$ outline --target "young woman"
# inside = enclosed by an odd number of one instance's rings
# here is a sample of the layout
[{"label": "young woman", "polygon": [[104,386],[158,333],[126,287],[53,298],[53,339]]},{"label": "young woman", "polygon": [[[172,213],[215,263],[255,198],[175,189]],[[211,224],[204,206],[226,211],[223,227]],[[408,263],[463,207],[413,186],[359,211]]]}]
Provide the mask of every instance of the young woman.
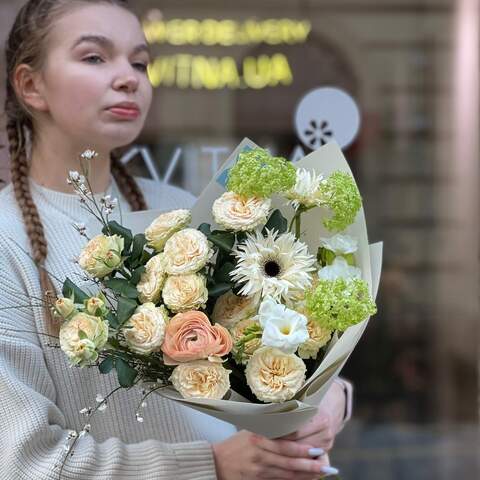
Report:
[{"label": "young woman", "polygon": [[[191,206],[194,197],[180,189],[131,177],[117,159],[114,149],[130,144],[141,131],[151,102],[152,90],[146,72],[149,55],[140,23],[121,0],[29,0],[20,11],[8,38],[6,49],[7,73],[5,113],[11,163],[12,183],[0,192],[0,417],[3,421],[0,436],[0,477],[4,480],[34,479],[38,480],[57,479],[59,474],[52,468],[63,461],[65,443],[70,429],[81,431],[84,423],[80,410],[91,405],[97,394],[107,395],[116,385],[115,374],[101,375],[94,369],[69,368],[64,354],[46,345],[45,338],[35,333],[59,330],[54,321],[43,308],[7,308],[40,298],[49,290],[59,291],[62,285],[54,279],[69,276],[78,280],[79,267],[72,261],[84,242],[72,226],[74,222],[85,223],[89,218],[66,183],[67,172],[79,169],[79,154],[89,147],[99,152],[92,164],[90,179],[97,198],[107,194],[117,197],[123,211],[151,208],[171,209]],[[333,386],[313,421],[297,433],[280,440],[271,440],[243,431],[159,397],[150,399],[143,424],[137,423],[134,413],[141,395],[135,391],[119,391],[106,410],[95,417],[90,433],[78,442],[74,455],[67,460],[63,473],[64,479],[173,479],[192,480],[283,479],[310,480],[333,472],[319,447],[328,450],[344,418],[345,396],[339,383]]]}]

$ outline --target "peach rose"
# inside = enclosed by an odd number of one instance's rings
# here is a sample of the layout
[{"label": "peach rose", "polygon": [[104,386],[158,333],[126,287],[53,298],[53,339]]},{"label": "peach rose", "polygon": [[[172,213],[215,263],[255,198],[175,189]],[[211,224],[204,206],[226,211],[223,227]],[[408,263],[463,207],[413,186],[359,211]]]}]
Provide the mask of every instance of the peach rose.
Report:
[{"label": "peach rose", "polygon": [[165,363],[179,363],[205,359],[211,357],[220,357],[226,355],[231,351],[233,344],[231,336],[227,329],[220,325],[212,325],[207,317],[204,313],[197,311],[188,311],[174,316],[167,325],[164,342],[162,346],[162,350],[166,356]]}]

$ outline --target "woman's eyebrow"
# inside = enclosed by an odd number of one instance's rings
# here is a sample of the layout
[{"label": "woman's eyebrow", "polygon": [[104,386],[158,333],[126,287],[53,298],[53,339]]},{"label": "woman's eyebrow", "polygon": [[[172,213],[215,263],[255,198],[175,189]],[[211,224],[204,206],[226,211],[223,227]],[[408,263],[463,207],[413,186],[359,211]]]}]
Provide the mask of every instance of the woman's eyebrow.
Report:
[{"label": "woman's eyebrow", "polygon": [[[73,45],[72,50],[80,44],[84,42],[88,42],[95,43],[105,48],[113,50],[114,46],[113,42],[108,38],[104,36],[100,35],[94,35],[90,34],[88,35],[83,35],[76,40]],[[147,44],[142,43],[134,47],[133,54],[135,54],[144,51],[151,57],[150,49]]]}]

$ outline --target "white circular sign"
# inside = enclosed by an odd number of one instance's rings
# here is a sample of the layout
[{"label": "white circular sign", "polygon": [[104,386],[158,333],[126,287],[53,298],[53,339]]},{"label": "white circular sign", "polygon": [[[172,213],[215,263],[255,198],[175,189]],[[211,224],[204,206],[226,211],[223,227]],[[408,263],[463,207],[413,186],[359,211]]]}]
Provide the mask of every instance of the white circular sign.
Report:
[{"label": "white circular sign", "polygon": [[343,90],[333,87],[321,87],[308,92],[297,105],[294,118],[295,126],[298,137],[307,148],[316,149],[332,140],[336,141],[341,148],[345,148],[354,140],[358,133],[360,125],[360,111],[354,99]]}]

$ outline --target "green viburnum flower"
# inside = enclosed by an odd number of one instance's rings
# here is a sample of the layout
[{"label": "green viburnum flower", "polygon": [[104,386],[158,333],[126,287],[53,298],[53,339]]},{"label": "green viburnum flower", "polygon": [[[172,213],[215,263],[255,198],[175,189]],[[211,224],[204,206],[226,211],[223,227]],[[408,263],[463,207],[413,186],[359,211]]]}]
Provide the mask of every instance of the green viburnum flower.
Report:
[{"label": "green viburnum flower", "polygon": [[273,157],[264,149],[256,148],[249,151],[240,153],[238,161],[229,173],[227,189],[245,197],[252,197],[254,196],[264,198],[270,197],[275,193],[280,193],[289,190],[295,185],[296,177],[296,169],[289,161],[282,157]]},{"label": "green viburnum flower", "polygon": [[306,293],[306,306],[309,317],[316,321],[325,328],[332,330],[344,331],[351,326],[356,324],[375,314],[377,310],[376,306],[369,293],[368,287],[366,282],[357,278],[350,279],[338,278],[334,280],[320,280],[317,285]]},{"label": "green viburnum flower", "polygon": [[333,217],[323,220],[323,225],[330,231],[340,231],[345,230],[348,226],[354,222],[356,216],[362,205],[362,200],[356,184],[352,176],[343,172],[338,171],[331,174],[328,179],[321,182],[320,187],[320,191],[321,205],[329,208],[333,213]]}]

